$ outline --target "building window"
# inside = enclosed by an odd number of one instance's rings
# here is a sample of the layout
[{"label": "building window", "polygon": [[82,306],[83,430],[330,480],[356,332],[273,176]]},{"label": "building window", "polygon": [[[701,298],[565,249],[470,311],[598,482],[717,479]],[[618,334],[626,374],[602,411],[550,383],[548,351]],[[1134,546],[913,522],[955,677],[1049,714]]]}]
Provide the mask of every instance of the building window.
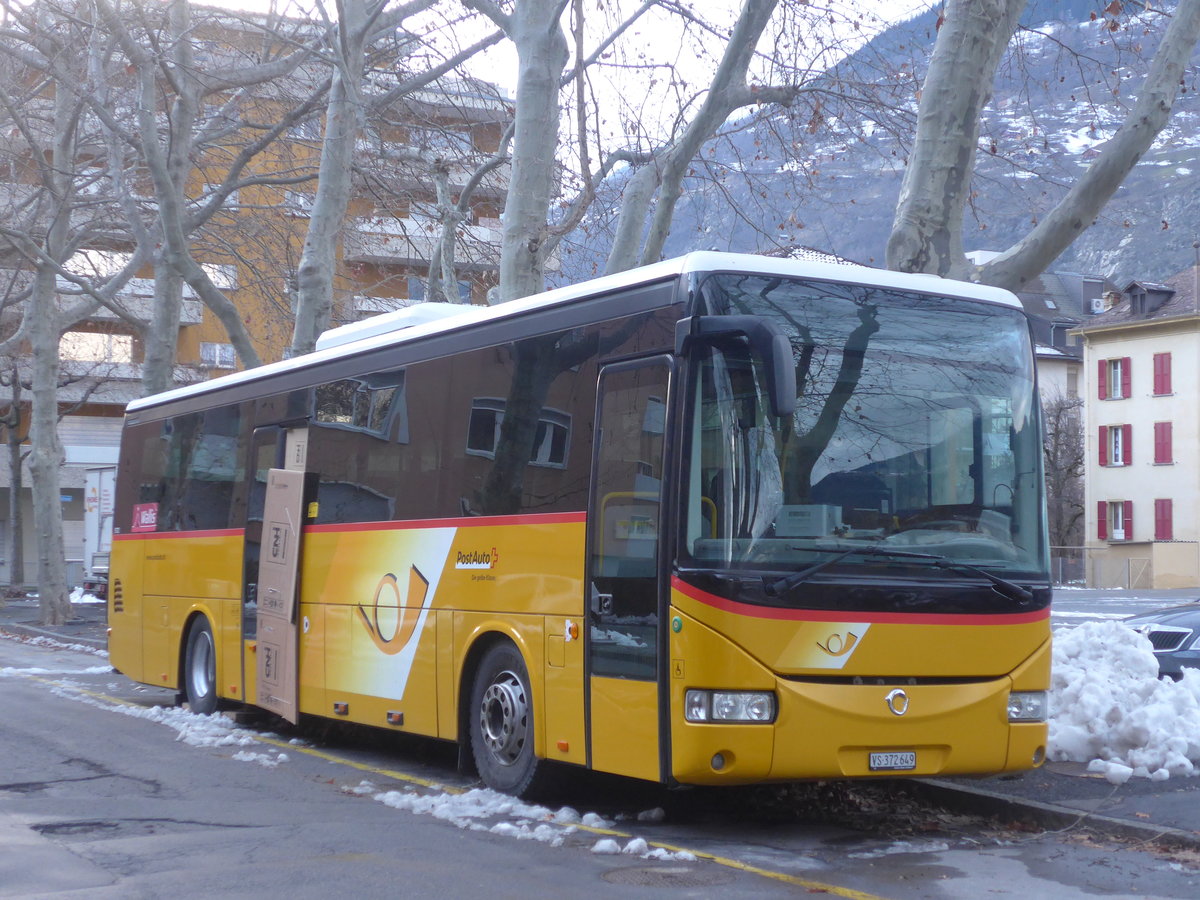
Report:
[{"label": "building window", "polygon": [[67,361],[119,363],[133,363],[133,337],[128,335],[74,331],[63,333],[59,346],[60,359]]},{"label": "building window", "polygon": [[1132,540],[1133,518],[1132,501],[1099,501],[1097,505],[1097,536],[1100,540],[1123,541]]},{"label": "building window", "polygon": [[1172,394],[1171,352],[1153,354],[1153,393],[1158,396]]},{"label": "building window", "polygon": [[1168,541],[1173,540],[1173,501],[1169,499],[1155,499],[1155,541]]},{"label": "building window", "polygon": [[1155,422],[1154,427],[1154,464],[1173,464],[1173,427],[1172,422]]},{"label": "building window", "polygon": [[200,363],[202,368],[219,369],[232,369],[236,367],[236,355],[233,345],[229,343],[209,342],[200,342]]},{"label": "building window", "polygon": [[1122,399],[1131,396],[1131,359],[1127,357],[1102,360],[1098,361],[1098,398],[1102,400]]},{"label": "building window", "polygon": [[290,139],[301,141],[319,141],[322,137],[321,122],[316,118],[310,118],[291,124],[286,131]]},{"label": "building window", "polygon": [[397,370],[373,373],[364,379],[346,379],[321,385],[315,391],[314,420],[319,423],[372,433],[381,436],[390,436],[397,430],[392,423],[399,422],[399,434],[394,438],[400,443],[408,443],[406,402],[404,392],[405,370]]},{"label": "building window", "polygon": [[[426,287],[425,279],[415,276],[408,276],[408,295],[411,303],[425,302],[426,297],[425,293]],[[458,292],[458,302],[464,304],[471,304],[471,286],[469,280],[458,280],[457,284]]]},{"label": "building window", "polygon": [[[570,428],[570,416],[557,410],[543,409],[540,415],[528,464],[539,466],[563,467],[566,463]],[[472,404],[467,437],[467,454],[494,458],[504,418],[505,400],[497,398],[475,398]]]},{"label": "building window", "polygon": [[200,267],[205,273],[216,288],[222,291],[233,290],[237,288],[237,265],[229,264],[201,263]]},{"label": "building window", "polygon": [[530,462],[535,465],[564,466],[566,461],[567,440],[569,432],[570,416],[554,410],[544,409],[539,420]]},{"label": "building window", "polygon": [[289,215],[299,217],[310,217],[315,198],[313,194],[298,190],[289,189],[285,191],[284,207]]},{"label": "building window", "polygon": [[1127,425],[1099,426],[1099,465],[1104,466],[1123,466],[1130,465],[1132,461],[1132,425]]},{"label": "building window", "polygon": [[1072,370],[1067,372],[1066,384],[1067,396],[1073,399],[1078,398],[1079,394],[1078,384],[1079,380],[1079,372]]}]

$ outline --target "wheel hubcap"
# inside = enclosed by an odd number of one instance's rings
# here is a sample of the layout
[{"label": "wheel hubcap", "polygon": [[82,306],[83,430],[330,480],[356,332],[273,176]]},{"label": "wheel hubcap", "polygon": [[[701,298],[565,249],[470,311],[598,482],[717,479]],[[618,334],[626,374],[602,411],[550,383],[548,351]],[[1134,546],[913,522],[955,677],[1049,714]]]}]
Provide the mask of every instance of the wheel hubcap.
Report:
[{"label": "wheel hubcap", "polygon": [[190,675],[193,694],[198,698],[206,696],[215,682],[215,657],[211,637],[205,633],[200,635],[194,646],[194,653]]},{"label": "wheel hubcap", "polygon": [[525,744],[528,731],[528,707],[526,695],[519,677],[510,670],[499,674],[483,695],[479,712],[482,738],[485,745],[494,758],[503,765],[511,765],[518,759]]}]

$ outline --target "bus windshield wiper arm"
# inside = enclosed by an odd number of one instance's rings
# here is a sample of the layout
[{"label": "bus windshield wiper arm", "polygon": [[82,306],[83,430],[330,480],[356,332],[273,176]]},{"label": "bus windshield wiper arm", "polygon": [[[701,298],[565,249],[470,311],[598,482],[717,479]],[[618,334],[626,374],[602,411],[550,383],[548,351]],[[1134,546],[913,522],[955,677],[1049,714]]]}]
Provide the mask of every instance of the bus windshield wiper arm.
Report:
[{"label": "bus windshield wiper arm", "polygon": [[881,554],[886,556],[931,561],[937,568],[956,569],[978,575],[988,581],[997,592],[1022,604],[1031,603],[1035,598],[1034,593],[1021,585],[995,575],[979,567],[945,556],[892,549],[877,544],[866,547],[855,547],[772,582],[764,582],[764,591],[769,596],[777,597],[808,580],[820,571],[854,554],[870,555]]},{"label": "bus windshield wiper arm", "polygon": [[968,572],[984,578],[992,584],[994,590],[1007,597],[1023,604],[1032,602],[1036,597],[1032,591],[1014,582],[1000,577],[981,568],[946,556],[909,551],[893,550],[885,550],[888,555],[903,558],[909,558],[931,561],[936,568],[955,569]]},{"label": "bus windshield wiper arm", "polygon": [[764,582],[764,591],[768,596],[777,597],[803,583],[822,570],[856,554],[871,555],[882,552],[889,553],[893,552],[878,545],[871,545],[864,547],[854,547],[772,582]]}]

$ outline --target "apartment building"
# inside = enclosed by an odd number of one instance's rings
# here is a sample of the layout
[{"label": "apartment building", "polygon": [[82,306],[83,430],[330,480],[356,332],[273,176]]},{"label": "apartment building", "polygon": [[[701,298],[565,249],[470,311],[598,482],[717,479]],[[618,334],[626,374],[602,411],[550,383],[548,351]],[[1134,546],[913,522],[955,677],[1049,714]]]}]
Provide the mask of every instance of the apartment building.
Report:
[{"label": "apartment building", "polygon": [[1200,518],[1196,513],[1200,493],[1200,420],[1195,389],[1200,361],[1200,269],[1185,270],[1164,284],[1132,281],[1112,308],[1079,328],[1084,345],[1084,365],[1090,381],[1086,393],[1086,529],[1089,552],[1088,580],[1089,586],[1174,588],[1200,585]]},{"label": "apartment building", "polygon": [[[441,229],[439,195],[455,200],[480,162],[494,155],[513,113],[512,104],[496,88],[481,82],[445,77],[428,87],[370,107],[356,147],[352,198],[339,236],[332,327],[424,300],[432,251]],[[262,361],[281,359],[290,343],[297,270],[316,190],[323,129],[322,107],[316,104],[239,174],[240,186],[222,199],[219,211],[189,237],[192,255],[238,310]],[[115,298],[122,314],[103,307],[71,325],[59,344],[63,375],[60,435],[66,452],[61,497],[71,576],[84,567],[86,512],[103,514],[108,500],[88,473],[115,465],[124,404],[140,395],[145,340],[135,321],[149,317],[156,288],[150,268],[129,282]],[[238,151],[295,105],[295,99],[329,74],[314,62],[295,70],[286,80],[208,97],[195,128],[217,135],[197,154],[188,187],[188,207],[198,211],[220,194]],[[483,303],[498,279],[500,219],[508,182],[507,169],[499,166],[481,179],[457,228],[454,292],[459,302]],[[183,384],[224,374],[241,367],[223,324],[185,284],[176,351],[175,383]],[[116,271],[128,260],[131,245],[97,167],[89,164],[98,144],[93,137],[81,142],[79,172],[114,227],[89,225],[90,240],[68,262],[67,269],[94,276]],[[198,66],[230,65],[262,54],[264,30],[251,18],[208,9],[196,17],[192,50]],[[0,209],[37,190],[21,161],[21,129],[6,127],[0,135]],[[403,75],[403,34],[374,55],[364,91],[373,99],[388,93]],[[0,466],[0,583],[10,581],[8,496],[12,480],[8,465]],[[146,170],[132,165],[127,187],[139,207],[151,212],[157,207]],[[15,284],[21,276],[19,256],[0,251],[0,277]],[[27,535],[24,548],[26,581],[36,572],[34,540]],[[21,501],[25,523],[33,522],[27,473]],[[69,280],[60,279],[63,306],[79,299]],[[132,85],[112,84],[113,96],[133,98]],[[49,107],[53,94],[45,90],[30,101]],[[0,412],[8,405],[0,387]]]}]

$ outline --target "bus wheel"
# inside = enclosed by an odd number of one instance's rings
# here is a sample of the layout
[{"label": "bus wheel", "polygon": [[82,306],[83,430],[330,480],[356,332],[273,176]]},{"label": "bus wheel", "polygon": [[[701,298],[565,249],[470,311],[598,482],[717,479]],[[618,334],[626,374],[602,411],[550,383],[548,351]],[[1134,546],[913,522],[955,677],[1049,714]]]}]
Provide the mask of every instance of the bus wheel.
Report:
[{"label": "bus wheel", "polygon": [[535,779],[546,765],[535,756],[532,702],[527,671],[520,653],[512,644],[504,642],[487,649],[476,673],[469,711],[470,741],[475,762],[481,779],[493,789],[523,797],[533,792]]},{"label": "bus wheel", "polygon": [[185,695],[192,712],[205,715],[215,712],[218,704],[216,684],[216,652],[211,628],[206,619],[199,619],[189,631],[185,654],[184,681]]}]

